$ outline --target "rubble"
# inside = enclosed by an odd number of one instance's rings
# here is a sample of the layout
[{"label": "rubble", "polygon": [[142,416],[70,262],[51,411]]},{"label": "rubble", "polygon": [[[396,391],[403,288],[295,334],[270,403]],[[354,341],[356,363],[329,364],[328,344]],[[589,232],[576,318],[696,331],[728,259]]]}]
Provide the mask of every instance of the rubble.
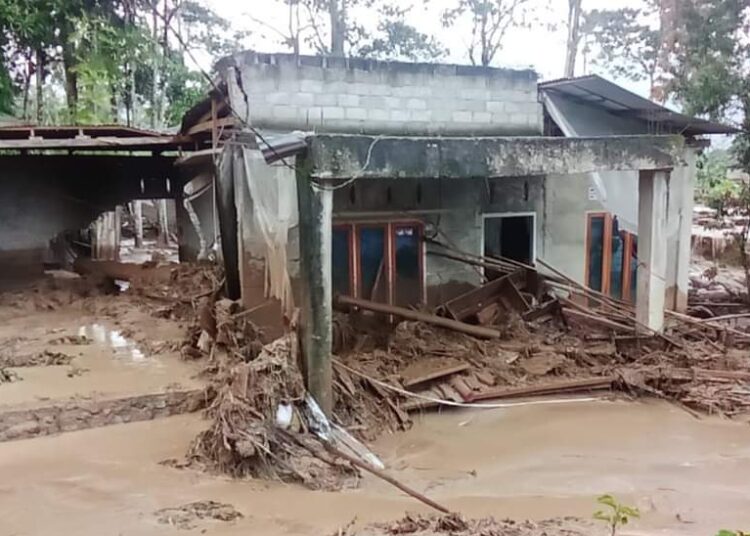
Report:
[{"label": "rubble", "polygon": [[491,517],[479,519],[467,519],[457,514],[453,513],[440,516],[423,516],[408,514],[403,518],[396,521],[383,523],[379,522],[370,524],[355,530],[352,525],[338,531],[338,536],[379,536],[408,534],[418,536],[438,536],[443,535],[464,536],[583,536],[597,533],[588,522],[572,517],[552,519],[538,522],[527,521],[497,520]]},{"label": "rubble", "polygon": [[243,514],[236,510],[231,504],[221,503],[211,500],[197,501],[177,507],[159,509],[154,514],[158,523],[173,526],[179,529],[186,530],[191,530],[198,526],[200,521],[206,520],[227,522],[231,522],[244,517]]},{"label": "rubble", "polygon": [[0,352],[0,367],[21,367],[44,366],[50,366],[69,365],[75,357],[61,352],[52,351],[46,349],[42,351],[32,354],[21,354],[13,352]]}]

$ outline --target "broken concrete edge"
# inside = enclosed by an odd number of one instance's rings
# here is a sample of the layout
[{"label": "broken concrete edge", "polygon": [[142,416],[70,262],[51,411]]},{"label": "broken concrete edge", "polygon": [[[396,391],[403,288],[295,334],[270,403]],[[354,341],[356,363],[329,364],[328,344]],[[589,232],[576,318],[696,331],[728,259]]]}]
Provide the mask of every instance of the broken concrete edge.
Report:
[{"label": "broken concrete edge", "polygon": [[594,137],[586,138],[540,137],[428,137],[333,135],[320,134],[308,137],[310,176],[317,179],[347,179],[352,177],[369,179],[418,178],[490,178],[555,174],[573,174],[606,171],[656,169],[669,169],[686,165],[684,154],[686,147],[684,138],[676,135]]},{"label": "broken concrete edge", "polygon": [[76,399],[52,402],[45,406],[0,409],[0,442],[23,439],[117,424],[150,420],[180,414],[194,412],[204,408],[207,403],[205,389],[192,389],[188,390],[142,395],[137,395],[111,399]]}]

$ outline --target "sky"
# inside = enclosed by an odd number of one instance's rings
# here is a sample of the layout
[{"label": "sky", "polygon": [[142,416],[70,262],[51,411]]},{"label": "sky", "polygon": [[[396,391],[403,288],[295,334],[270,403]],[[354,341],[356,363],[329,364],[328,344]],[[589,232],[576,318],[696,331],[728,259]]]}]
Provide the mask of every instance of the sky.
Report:
[{"label": "sky", "polygon": [[[500,67],[533,68],[539,73],[542,81],[562,77],[566,43],[567,0],[530,0],[540,20],[530,28],[514,28],[509,31],[504,42],[504,47],[495,59],[494,65]],[[285,28],[285,7],[277,0],[202,0],[205,4],[210,5],[216,12],[232,22],[236,29],[252,29],[254,35],[242,45],[263,52],[284,51],[272,31],[254,22],[252,18],[258,19],[275,28]],[[456,0],[428,0],[428,8],[414,7],[410,13],[411,21],[419,30],[435,35],[450,51],[448,56],[442,61],[452,63],[470,63],[466,51],[466,37],[470,33],[467,26],[446,30],[440,24],[440,13],[448,6],[455,5]],[[613,9],[625,7],[638,7],[643,0],[583,0],[583,9]],[[622,80],[613,80],[625,87],[647,97],[648,84]],[[576,71],[577,75],[596,73],[598,69],[588,64],[584,70],[583,58],[579,55]],[[412,0],[404,0],[404,5],[413,5]],[[557,29],[553,30],[548,27],[555,24]],[[611,75],[599,72],[607,77],[612,79]]]}]

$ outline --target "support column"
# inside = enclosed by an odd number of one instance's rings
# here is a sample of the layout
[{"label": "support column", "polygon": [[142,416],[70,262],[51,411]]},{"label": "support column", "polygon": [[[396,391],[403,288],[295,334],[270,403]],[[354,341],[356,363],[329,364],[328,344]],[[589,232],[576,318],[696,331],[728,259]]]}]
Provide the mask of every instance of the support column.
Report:
[{"label": "support column", "polygon": [[304,170],[299,170],[297,176],[297,188],[298,192],[300,257],[302,346],[304,358],[305,375],[308,389],[326,414],[330,416],[333,408],[332,373],[332,285],[331,272],[332,216],[333,191],[319,188]]},{"label": "support column", "polygon": [[677,251],[676,282],[674,308],[677,312],[686,313],[688,306],[689,276],[692,251],[692,229],[695,185],[697,170],[696,163],[697,155],[694,149],[688,148],[685,152],[686,165],[681,171],[681,181],[679,193],[681,202],[680,209]]},{"label": "support column", "polygon": [[640,324],[644,325],[655,331],[661,331],[664,323],[665,292],[667,257],[666,234],[669,194],[669,171],[641,170],[639,176],[639,197],[637,290],[636,303],[636,317]]},{"label": "support column", "polygon": [[134,200],[132,204],[133,209],[133,213],[135,232],[135,248],[142,248],[144,244],[143,216],[142,207],[142,200]]}]

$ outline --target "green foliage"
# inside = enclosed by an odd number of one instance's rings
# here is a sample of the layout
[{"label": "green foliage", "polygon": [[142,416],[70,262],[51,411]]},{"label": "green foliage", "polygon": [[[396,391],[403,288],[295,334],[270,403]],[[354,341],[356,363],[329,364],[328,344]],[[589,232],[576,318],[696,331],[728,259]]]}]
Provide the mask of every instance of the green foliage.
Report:
[{"label": "green foliage", "polygon": [[[187,68],[183,44],[216,57],[235,52],[244,34],[232,32],[231,25],[198,0],[21,0],[0,0],[0,52],[5,69],[0,71],[0,113],[16,112],[30,117],[32,110],[39,110],[44,122],[106,123],[125,121],[140,125],[148,118],[145,111],[159,109],[170,123],[207,90],[200,74]],[[175,27],[181,28],[182,38],[174,38]],[[66,103],[60,103],[60,94],[66,94]]]},{"label": "green foliage", "polygon": [[369,41],[361,45],[355,53],[360,56],[376,59],[405,59],[415,61],[428,61],[435,60],[445,55],[447,50],[438,43],[435,38],[419,31],[413,26],[406,22],[406,16],[413,9],[386,4],[379,7],[379,23],[377,29],[378,33],[373,36],[365,34]]},{"label": "green foliage", "polygon": [[643,9],[624,8],[609,10],[592,10],[584,13],[581,32],[586,36],[588,50],[595,44],[598,52],[593,61],[617,78],[625,78],[636,81],[649,80],[652,85],[657,66],[657,60],[660,37],[660,31],[653,28],[645,22],[653,13]]},{"label": "green foliage", "polygon": [[165,118],[166,124],[171,126],[178,125],[186,112],[205,97],[209,89],[207,80],[198,72],[189,70],[184,64],[179,57],[173,57],[166,65],[167,78],[166,93],[168,105]]},{"label": "green foliage", "polygon": [[750,532],[742,531],[734,531],[723,529],[718,532],[716,536],[750,536]]},{"label": "green foliage", "polygon": [[469,58],[474,65],[490,66],[496,55],[502,47],[508,29],[515,26],[524,26],[528,25],[527,17],[529,13],[529,0],[456,0],[455,6],[444,11],[442,17],[443,25],[447,28],[452,27],[461,18],[467,18],[471,21],[472,29],[471,39],[468,48]]},{"label": "green foliage", "polygon": [[676,97],[682,102],[687,113],[706,115],[714,119],[723,119],[740,96],[747,93],[746,73],[748,56],[748,42],[743,37],[746,25],[747,12],[744,0],[684,0],[679,45],[676,49],[673,84],[671,88]]},{"label": "green foliage", "polygon": [[593,515],[594,519],[606,522],[610,530],[611,536],[616,536],[618,529],[623,526],[629,523],[630,519],[640,518],[640,511],[636,508],[625,505],[619,502],[611,495],[606,494],[597,498],[597,503],[607,508],[601,510],[597,510]]},{"label": "green foliage", "polygon": [[[284,31],[254,17],[255,22],[279,36],[281,44],[296,52],[304,42],[319,54],[330,55],[334,47],[334,25],[344,43],[344,55],[381,59],[394,59],[418,61],[428,61],[437,59],[445,55],[447,51],[434,37],[419,30],[407,20],[416,18],[413,2],[394,0],[279,0],[288,7],[288,30]],[[373,26],[360,23],[353,13],[360,9],[367,9],[378,23]]]},{"label": "green foliage", "polygon": [[731,157],[726,151],[716,150],[702,154],[697,163],[697,181],[696,196],[698,200],[717,210],[720,215],[724,213],[725,207],[736,202],[740,194],[740,188],[738,184],[727,177],[731,163]]}]

